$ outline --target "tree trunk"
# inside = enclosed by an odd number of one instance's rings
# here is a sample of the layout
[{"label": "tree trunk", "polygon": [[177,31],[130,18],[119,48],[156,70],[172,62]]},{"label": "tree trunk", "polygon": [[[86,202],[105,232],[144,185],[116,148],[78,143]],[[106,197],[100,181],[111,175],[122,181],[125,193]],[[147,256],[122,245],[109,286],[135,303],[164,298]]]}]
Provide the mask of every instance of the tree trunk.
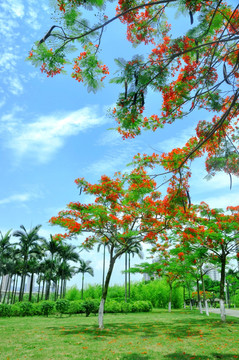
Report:
[{"label": "tree trunk", "polygon": [[[131,283],[130,275],[130,271],[129,271],[128,278],[128,297],[130,300],[130,281]],[[128,260],[128,270],[131,270],[130,269],[130,253],[127,255],[129,255]]]},{"label": "tree trunk", "polygon": [[103,294],[104,288],[105,274],[105,250],[106,244],[104,243],[103,258],[103,267],[102,282],[102,296]]},{"label": "tree trunk", "polygon": [[201,280],[202,284],[203,296],[203,301],[205,308],[206,306],[206,296],[205,289],[204,278],[201,270]]},{"label": "tree trunk", "polygon": [[172,284],[169,284],[170,288],[169,300],[168,307],[168,312],[171,312],[171,308],[172,298]]},{"label": "tree trunk", "polygon": [[34,277],[34,273],[31,273],[30,285],[29,292],[29,300],[31,303],[32,297],[33,285]]},{"label": "tree trunk", "polygon": [[18,278],[19,278],[17,274],[16,281],[16,282],[14,294],[13,303],[15,303],[16,299],[17,288],[18,282]]},{"label": "tree trunk", "polygon": [[186,309],[186,305],[185,296],[185,284],[183,287],[183,295],[184,305],[184,309]]},{"label": "tree trunk", "polygon": [[55,302],[57,300],[58,296],[58,287],[59,283],[58,280],[56,280],[55,285]]},{"label": "tree trunk", "polygon": [[125,252],[125,302],[127,302],[127,252]]},{"label": "tree trunk", "polygon": [[13,304],[14,295],[16,283],[16,279],[17,275],[15,274],[14,276],[12,289],[11,298],[11,304]]},{"label": "tree trunk", "polygon": [[226,321],[225,304],[224,305],[225,299],[225,295],[224,291],[225,283],[225,272],[226,262],[226,258],[224,255],[221,260],[221,272],[220,289],[220,309],[221,319],[224,323]]},{"label": "tree trunk", "polygon": [[40,290],[41,280],[39,276],[39,273],[38,275],[38,279],[39,277],[38,282],[39,280],[38,289],[37,300],[37,304],[39,302],[40,298]]},{"label": "tree trunk", "polygon": [[12,279],[12,276],[10,276],[10,280],[8,293],[7,300],[7,304],[9,304],[10,297],[11,293]]},{"label": "tree trunk", "polygon": [[84,281],[84,273],[82,273],[82,283],[81,294],[81,298],[83,301],[83,295]]},{"label": "tree trunk", "polygon": [[100,331],[101,329],[102,331],[104,327],[103,322],[104,306],[107,295],[110,280],[114,266],[116,260],[119,255],[115,257],[112,257],[112,253],[111,255],[110,262],[108,271],[106,277],[105,283],[104,285],[104,289],[101,300],[99,308],[98,317],[98,322]]},{"label": "tree trunk", "polygon": [[3,279],[4,275],[2,275],[1,279],[0,292],[0,301],[1,303],[2,295],[2,291]]},{"label": "tree trunk", "polygon": [[19,294],[19,301],[22,301],[23,299],[24,292],[25,282],[25,276],[23,273],[21,276],[21,280]]},{"label": "tree trunk", "polygon": [[45,299],[45,300],[49,300],[50,288],[50,281],[49,279],[46,283]]},{"label": "tree trunk", "polygon": [[7,282],[4,295],[3,302],[4,304],[7,296],[8,289],[9,287],[10,277],[8,274]]},{"label": "tree trunk", "polygon": [[207,316],[209,316],[208,303],[207,299],[205,302],[205,311]]},{"label": "tree trunk", "polygon": [[200,314],[202,314],[203,313],[202,308],[201,300],[200,293],[199,285],[199,281],[197,278],[197,289],[198,299],[198,303]]},{"label": "tree trunk", "polygon": [[221,319],[224,323],[226,321],[226,317],[225,308],[224,300],[222,299],[220,299],[220,309]]},{"label": "tree trunk", "polygon": [[44,293],[45,285],[45,279],[43,279],[42,291],[41,296],[41,300],[43,300]]}]

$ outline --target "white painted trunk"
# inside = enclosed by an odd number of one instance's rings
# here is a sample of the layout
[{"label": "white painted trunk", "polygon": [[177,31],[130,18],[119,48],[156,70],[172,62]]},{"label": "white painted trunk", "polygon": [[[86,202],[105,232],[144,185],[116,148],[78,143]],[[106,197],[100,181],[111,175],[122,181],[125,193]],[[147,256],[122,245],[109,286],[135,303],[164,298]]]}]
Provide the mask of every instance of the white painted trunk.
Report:
[{"label": "white painted trunk", "polygon": [[209,316],[208,302],[206,299],[205,304],[205,311],[207,316]]},{"label": "white painted trunk", "polygon": [[98,315],[98,319],[99,329],[102,330],[103,330],[104,327],[103,322],[104,308],[105,300],[102,298],[100,303]]},{"label": "white painted trunk", "polygon": [[171,312],[171,301],[169,301],[168,307],[168,311]]},{"label": "white painted trunk", "polygon": [[199,302],[199,309],[201,315],[203,313],[201,299]]},{"label": "white painted trunk", "polygon": [[224,300],[220,299],[220,309],[221,319],[224,323],[226,320],[226,316],[225,307]]},{"label": "white painted trunk", "polygon": [[192,310],[193,309],[191,299],[190,302],[190,309]]}]

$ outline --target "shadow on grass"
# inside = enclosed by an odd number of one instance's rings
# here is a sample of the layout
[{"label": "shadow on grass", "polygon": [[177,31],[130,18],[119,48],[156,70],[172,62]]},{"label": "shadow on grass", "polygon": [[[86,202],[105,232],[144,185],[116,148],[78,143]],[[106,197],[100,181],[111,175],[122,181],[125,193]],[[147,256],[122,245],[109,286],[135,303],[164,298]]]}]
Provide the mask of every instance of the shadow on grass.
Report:
[{"label": "shadow on grass", "polygon": [[169,354],[164,356],[164,359],[168,359],[186,360],[209,360],[213,359],[234,360],[239,357],[238,355],[228,354],[214,353],[210,355],[210,359],[208,356],[202,355],[195,355],[187,353],[177,352],[175,353]]},{"label": "shadow on grass", "polygon": [[150,360],[150,357],[147,355],[142,355],[138,353],[133,353],[131,354],[124,355],[119,359],[122,360]]},{"label": "shadow on grass", "polygon": [[[171,337],[172,338],[184,338],[198,336],[202,335],[200,327],[203,327],[203,337],[210,336],[211,334],[211,330],[215,328],[220,328],[224,330],[228,329],[230,332],[233,332],[233,327],[238,328],[239,320],[235,318],[235,321],[230,321],[225,324],[218,320],[219,319],[201,317],[200,319],[188,318],[185,316],[175,320],[173,318],[166,321],[150,321],[134,323],[124,322],[126,323],[118,322],[107,322],[107,318],[105,318],[105,329],[101,331],[94,325],[87,325],[78,324],[74,326],[60,326],[48,327],[46,328],[57,332],[63,336],[81,334],[93,336],[100,340],[101,337],[112,337],[124,335],[130,339],[131,337],[138,336],[144,338],[152,338],[156,337],[161,333]],[[230,329],[227,328],[227,325],[230,325]]]}]

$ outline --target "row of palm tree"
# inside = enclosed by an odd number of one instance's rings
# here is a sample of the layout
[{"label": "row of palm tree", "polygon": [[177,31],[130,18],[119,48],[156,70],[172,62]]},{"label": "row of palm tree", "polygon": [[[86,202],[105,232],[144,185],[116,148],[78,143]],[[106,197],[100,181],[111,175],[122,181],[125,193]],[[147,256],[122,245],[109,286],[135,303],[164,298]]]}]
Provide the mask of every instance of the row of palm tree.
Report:
[{"label": "row of palm tree", "polygon": [[[34,278],[37,277],[38,290],[37,293],[37,301],[44,299],[48,301],[50,294],[50,290],[54,290],[54,299],[65,297],[66,283],[76,273],[82,273],[82,299],[83,297],[84,274],[88,273],[93,276],[93,268],[89,265],[90,261],[85,261],[79,257],[79,251],[76,246],[70,245],[63,242],[56,242],[51,235],[49,242],[43,237],[38,234],[42,225],[37,225],[28,232],[22,224],[19,230],[12,233],[13,237],[18,239],[18,242],[11,242],[11,229],[4,236],[0,231],[0,302],[14,303],[17,300],[22,301],[25,293],[25,286],[27,277],[30,278],[30,282],[28,300],[32,301]],[[72,262],[76,264],[79,263],[79,266],[71,266]],[[6,290],[3,292],[3,285]]]},{"label": "row of palm tree", "polygon": [[[78,247],[61,242],[55,241],[51,235],[49,241],[38,234],[42,225],[37,225],[28,232],[22,224],[19,230],[12,233],[13,237],[18,239],[17,243],[11,242],[11,229],[4,236],[0,231],[0,302],[9,302],[13,303],[17,300],[22,301],[24,296],[25,291],[26,279],[30,279],[28,298],[31,302],[33,292],[34,278],[37,278],[38,289],[37,292],[37,301],[44,299],[48,301],[51,289],[54,293],[54,298],[64,298],[66,291],[66,282],[70,279],[77,273],[82,273],[81,297],[83,298],[84,281],[84,277],[86,273],[94,276],[93,268],[90,265],[91,261],[84,261],[79,255],[80,251]],[[125,302],[130,298],[130,272],[129,272],[131,256],[137,255],[142,259],[142,246],[138,243],[132,243],[132,245],[125,254]],[[98,243],[98,253],[103,245],[103,263],[102,286],[102,293],[104,289],[105,277],[106,251],[110,249],[107,243],[102,241]],[[79,266],[71,266],[72,262]],[[4,294],[2,294],[3,285],[5,289]],[[4,279],[8,282],[3,284]],[[20,288],[18,283],[20,279]]]}]

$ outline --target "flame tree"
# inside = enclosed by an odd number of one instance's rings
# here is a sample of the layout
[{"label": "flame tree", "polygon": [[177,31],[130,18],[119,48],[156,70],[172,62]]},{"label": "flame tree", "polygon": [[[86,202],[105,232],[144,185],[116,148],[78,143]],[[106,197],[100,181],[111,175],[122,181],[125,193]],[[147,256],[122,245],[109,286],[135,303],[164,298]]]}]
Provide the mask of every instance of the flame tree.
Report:
[{"label": "flame tree", "polygon": [[[239,91],[238,87],[239,69],[239,5],[231,6],[221,0],[156,0],[152,1],[132,0],[116,0],[116,12],[112,16],[112,7],[107,7],[109,0],[56,0],[55,5],[55,23],[41,39],[35,43],[28,57],[33,64],[40,67],[42,72],[51,77],[65,71],[64,67],[72,66],[71,77],[94,91],[100,88],[109,72],[108,66],[103,64],[99,58],[104,30],[116,21],[122,24],[122,38],[127,27],[127,40],[135,47],[142,44],[138,55],[132,59],[122,60],[116,59],[119,69],[118,76],[111,81],[123,85],[123,90],[119,95],[112,113],[118,124],[118,130],[124,138],[137,136],[144,129],[156,130],[202,108],[212,113],[197,123],[194,135],[187,142],[183,148],[175,149],[162,157],[169,162],[169,170],[177,172],[191,159],[207,154],[206,168],[210,176],[222,170],[229,174],[238,174],[238,131],[237,124]],[[178,24],[168,23],[169,7],[174,7],[178,13],[187,17],[190,28],[186,33],[178,27],[176,37],[169,31]],[[146,116],[147,104],[147,93],[149,89],[162,99],[161,113]],[[88,18],[97,19],[97,23],[89,22]],[[67,54],[77,52],[76,58]],[[97,15],[88,17],[88,11]]]},{"label": "flame tree", "polygon": [[[224,213],[222,209],[210,209],[206,203],[202,202],[199,206],[193,206],[191,213],[191,217],[190,222],[183,229],[178,231],[179,236],[181,243],[185,249],[188,249],[188,243],[191,250],[196,246],[198,251],[207,251],[208,263],[209,263],[219,267],[221,276],[220,283],[220,301],[221,317],[222,321],[226,320],[224,303],[225,299],[225,281],[226,265],[229,259],[238,257],[237,249],[239,236],[239,207],[227,207],[228,213]],[[200,260],[197,256],[196,264]]]},{"label": "flame tree", "polygon": [[157,240],[158,234],[163,232],[170,226],[171,222],[175,222],[177,215],[184,209],[177,204],[174,208],[170,193],[161,199],[161,193],[156,190],[157,183],[146,172],[142,167],[132,170],[131,174],[124,174],[116,173],[114,177],[102,176],[100,180],[97,184],[91,184],[81,177],[75,181],[77,185],[85,194],[95,196],[94,202],[87,204],[76,202],[72,202],[68,205],[66,210],[60,212],[58,216],[50,218],[50,224],[59,225],[68,231],[64,234],[55,235],[55,238],[59,240],[76,235],[86,233],[88,237],[84,240],[83,245],[86,249],[93,249],[94,245],[98,244],[102,242],[106,243],[109,249],[110,259],[109,267],[107,272],[100,305],[99,310],[99,328],[103,329],[103,317],[104,305],[107,295],[109,283],[116,260],[123,254],[130,250],[133,244],[135,245],[142,243],[154,244]]}]

